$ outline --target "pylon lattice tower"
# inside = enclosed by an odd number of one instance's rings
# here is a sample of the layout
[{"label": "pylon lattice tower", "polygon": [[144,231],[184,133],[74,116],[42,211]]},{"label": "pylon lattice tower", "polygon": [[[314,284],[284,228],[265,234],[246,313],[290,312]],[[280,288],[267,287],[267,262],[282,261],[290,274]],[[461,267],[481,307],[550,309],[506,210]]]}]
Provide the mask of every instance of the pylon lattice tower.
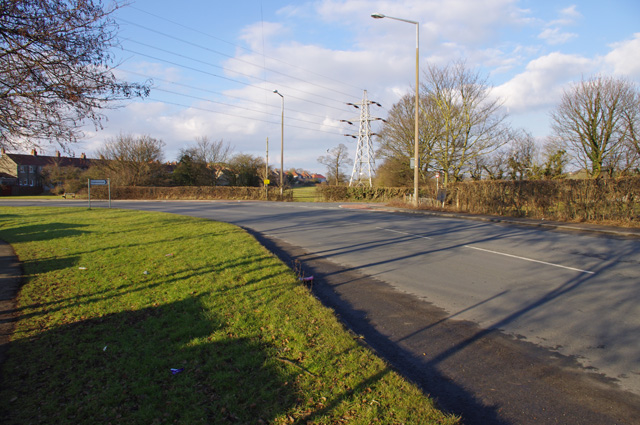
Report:
[{"label": "pylon lattice tower", "polygon": [[[380,118],[371,117],[369,107],[373,104],[381,107],[380,103],[373,101],[367,99],[367,90],[364,90],[363,99],[361,103],[346,103],[360,110],[360,117],[352,121],[359,121],[359,131],[357,139],[357,146],[352,174],[350,179],[349,186],[363,186],[367,185],[372,186],[372,180],[375,168],[375,161],[372,138],[376,134],[371,132],[371,121],[383,120]],[[347,134],[345,136],[356,138],[354,135]],[[351,125],[352,122],[343,120]]]}]

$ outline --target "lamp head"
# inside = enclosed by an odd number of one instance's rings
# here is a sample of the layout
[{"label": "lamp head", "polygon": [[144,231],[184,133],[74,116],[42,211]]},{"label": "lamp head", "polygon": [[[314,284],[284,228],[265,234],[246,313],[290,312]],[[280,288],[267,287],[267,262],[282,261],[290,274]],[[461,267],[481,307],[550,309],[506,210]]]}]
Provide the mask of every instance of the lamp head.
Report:
[{"label": "lamp head", "polygon": [[387,17],[383,14],[379,13],[375,13],[371,15],[372,18],[377,19],[381,19]]}]

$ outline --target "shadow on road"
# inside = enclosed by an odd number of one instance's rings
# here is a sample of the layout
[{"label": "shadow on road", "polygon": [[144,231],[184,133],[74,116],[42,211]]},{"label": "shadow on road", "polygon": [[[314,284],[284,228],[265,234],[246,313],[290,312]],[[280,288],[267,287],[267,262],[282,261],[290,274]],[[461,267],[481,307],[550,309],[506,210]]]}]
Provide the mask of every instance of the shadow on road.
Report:
[{"label": "shadow on road", "polygon": [[[486,329],[468,321],[454,320],[457,314],[449,315],[444,311],[411,295],[399,292],[385,283],[359,273],[358,268],[343,268],[320,256],[307,254],[298,248],[254,233],[255,237],[284,261],[299,268],[306,275],[314,275],[313,292],[325,305],[334,308],[345,325],[364,338],[366,343],[386,359],[405,376],[419,385],[425,393],[436,399],[441,409],[461,415],[465,424],[508,424],[533,425],[562,423],[569,424],[596,423],[600,424],[635,423],[640,419],[640,398],[630,393],[616,390],[607,379],[584,370],[576,360],[502,334],[500,327],[588,283],[592,275],[584,274],[568,281]],[[483,304],[506,295],[507,290],[477,304]]]}]

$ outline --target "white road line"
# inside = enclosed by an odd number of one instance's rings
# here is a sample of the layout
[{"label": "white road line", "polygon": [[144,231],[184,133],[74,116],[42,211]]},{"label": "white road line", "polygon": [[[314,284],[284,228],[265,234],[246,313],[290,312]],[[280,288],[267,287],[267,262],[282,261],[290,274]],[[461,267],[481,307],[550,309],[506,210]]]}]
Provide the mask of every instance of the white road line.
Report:
[{"label": "white road line", "polygon": [[[500,252],[477,247],[469,245],[463,245],[464,248],[472,249],[489,253],[527,261],[570,270],[588,274],[595,274],[595,272],[585,270],[562,265],[529,258]],[[424,239],[433,239],[433,238],[405,232],[385,228],[379,227],[375,227],[378,229],[390,232],[411,236]]]},{"label": "white road line", "polygon": [[399,231],[385,228],[379,227],[375,227],[378,229],[390,232],[406,235],[424,239],[433,239],[433,238],[404,232]]},{"label": "white road line", "polygon": [[467,245],[464,245],[463,247],[477,250],[494,254],[513,258],[531,262],[538,263],[555,267],[557,267],[588,274],[595,274],[595,272],[580,269],[566,266],[554,263],[547,262],[533,259],[500,252]]}]

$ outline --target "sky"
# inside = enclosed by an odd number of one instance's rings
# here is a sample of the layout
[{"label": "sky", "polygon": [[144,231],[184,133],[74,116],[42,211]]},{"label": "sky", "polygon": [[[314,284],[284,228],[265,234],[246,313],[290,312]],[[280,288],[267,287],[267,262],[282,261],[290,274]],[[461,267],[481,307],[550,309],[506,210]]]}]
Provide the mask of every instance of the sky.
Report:
[{"label": "sky", "polygon": [[[445,65],[461,60],[486,79],[494,95],[501,99],[512,127],[527,130],[541,143],[551,132],[549,115],[571,84],[596,75],[623,77],[640,85],[640,2],[636,0],[581,1],[513,0],[415,0],[397,1],[343,0],[291,1],[276,0],[206,0],[136,0],[114,13],[119,26],[120,46],[114,50],[117,77],[130,81],[152,83],[150,97],[121,103],[117,109],[105,111],[104,129],[96,131],[93,125],[87,125],[84,139],[71,149],[77,155],[84,151],[90,158],[108,140],[120,134],[148,135],[165,141],[165,161],[177,161],[181,149],[192,147],[199,136],[226,142],[237,152],[264,157],[268,137],[270,165],[280,168],[282,98],[272,91],[276,90],[284,96],[284,169],[300,168],[313,172],[326,171],[316,158],[344,142],[353,158],[356,152],[356,140],[344,134],[358,134],[358,126],[340,122],[358,120],[360,111],[346,104],[362,102],[364,94],[383,106],[370,106],[371,117],[386,118],[389,110],[404,94],[412,92],[415,82],[416,25],[389,19],[371,19],[372,12],[419,22],[420,73],[429,65]],[[374,133],[382,122],[372,122]]]}]

